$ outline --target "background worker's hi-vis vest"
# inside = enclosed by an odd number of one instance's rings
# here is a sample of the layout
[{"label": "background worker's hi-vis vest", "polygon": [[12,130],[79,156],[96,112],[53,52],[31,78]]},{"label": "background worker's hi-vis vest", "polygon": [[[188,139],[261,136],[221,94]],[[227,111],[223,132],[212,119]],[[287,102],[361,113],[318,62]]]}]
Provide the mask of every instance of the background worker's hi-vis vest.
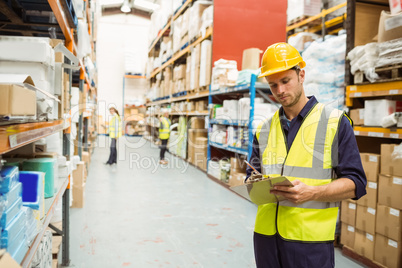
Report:
[{"label": "background worker's hi-vis vest", "polygon": [[[332,145],[338,128],[343,112],[317,103],[305,118],[288,152],[285,137],[279,117],[279,110],[274,114],[273,118],[264,122],[258,128],[256,134],[259,143],[262,172],[265,176],[274,177],[284,175],[291,181],[298,179],[307,185],[316,186],[328,184],[336,177],[333,168],[337,163],[337,152],[332,152]],[[255,224],[255,233],[271,236],[277,233],[286,240],[308,242],[322,242],[334,240],[335,230],[339,203],[310,201],[300,204],[295,204],[287,200],[259,206]],[[333,161],[331,155],[334,154],[335,159]]]},{"label": "background worker's hi-vis vest", "polygon": [[159,138],[165,140],[165,139],[169,139],[170,133],[170,127],[171,123],[169,119],[165,117],[162,117],[161,120],[161,125],[159,129]]},{"label": "background worker's hi-vis vest", "polygon": [[[115,114],[110,121],[109,126],[109,137],[112,138],[118,138],[122,136],[122,129],[120,116],[119,116],[116,114]],[[116,124],[118,124],[117,130],[116,128]]]}]

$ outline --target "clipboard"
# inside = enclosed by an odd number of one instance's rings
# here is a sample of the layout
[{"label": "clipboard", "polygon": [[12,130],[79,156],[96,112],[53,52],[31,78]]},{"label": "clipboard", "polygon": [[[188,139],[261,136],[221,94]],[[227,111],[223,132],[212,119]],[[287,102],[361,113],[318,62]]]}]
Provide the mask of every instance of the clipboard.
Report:
[{"label": "clipboard", "polygon": [[252,183],[248,183],[238,186],[230,187],[230,189],[257,205],[261,205],[271,203],[275,203],[281,201],[286,199],[282,196],[275,195],[270,193],[270,191],[273,187],[277,185],[293,187],[293,184],[284,176],[279,176],[281,177],[276,177]]}]

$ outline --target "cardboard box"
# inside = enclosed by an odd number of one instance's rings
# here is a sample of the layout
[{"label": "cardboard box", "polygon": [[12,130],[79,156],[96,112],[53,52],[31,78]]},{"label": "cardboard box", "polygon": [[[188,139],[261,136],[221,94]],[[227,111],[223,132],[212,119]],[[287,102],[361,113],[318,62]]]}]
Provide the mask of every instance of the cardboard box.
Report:
[{"label": "cardboard box", "polygon": [[200,137],[202,137],[206,138],[208,133],[208,130],[206,129],[188,129],[188,159],[190,162],[191,163],[195,164],[195,155],[196,139]]},{"label": "cardboard box", "polygon": [[376,234],[375,241],[375,249],[374,260],[384,265],[389,268],[400,268],[402,264],[401,259],[401,243],[395,241],[380,234]]},{"label": "cardboard box", "polygon": [[58,153],[54,152],[40,152],[36,153],[35,151],[34,158],[58,158]]},{"label": "cardboard box", "polygon": [[354,248],[355,236],[355,227],[354,227],[342,222],[341,225],[341,230],[340,243],[349,247],[353,249]]},{"label": "cardboard box", "polygon": [[77,167],[74,171],[73,169],[73,186],[76,185],[83,185],[85,182],[85,163],[84,161],[80,161],[77,165]]},{"label": "cardboard box", "polygon": [[383,235],[392,239],[398,242],[402,242],[402,218],[401,211],[390,207],[378,204],[377,206],[376,229],[376,233]]},{"label": "cardboard box", "polygon": [[378,29],[380,17],[383,10],[389,10],[387,7],[376,5],[361,3],[356,3],[355,24],[355,46],[364,45],[368,43],[373,42],[374,37],[376,37],[378,33]]},{"label": "cardboard box", "polygon": [[366,190],[367,194],[362,197],[358,200],[357,199],[357,204],[360,205],[368,207],[374,208],[377,206],[378,194],[378,184],[379,183],[375,182],[368,181],[367,184]]},{"label": "cardboard box", "polygon": [[243,50],[242,63],[242,70],[251,69],[251,70],[255,70],[260,68],[260,58],[262,51],[258,48],[251,48]]},{"label": "cardboard box", "polygon": [[78,185],[74,184],[72,188],[73,190],[73,195],[72,208],[82,208],[84,207],[85,199],[85,183],[81,185]]},{"label": "cardboard box", "polygon": [[375,240],[374,242],[375,237],[374,234],[370,234],[357,229],[355,229],[355,238],[354,251],[360,255],[365,257],[371,260],[374,260],[374,248]]},{"label": "cardboard box", "polygon": [[392,144],[381,144],[381,168],[380,173],[385,175],[389,175],[402,176],[402,159],[393,159],[392,154],[396,145]]},{"label": "cardboard box", "polygon": [[378,182],[378,177],[380,166],[380,156],[379,154],[361,153],[360,154],[362,163],[364,171],[365,171],[366,177],[368,181],[377,182]]},{"label": "cardboard box", "polygon": [[233,173],[231,172],[229,177],[229,181],[228,183],[230,187],[238,186],[239,185],[243,185],[247,175],[245,174],[247,173],[236,173],[238,172]]},{"label": "cardboard box", "polygon": [[201,52],[200,71],[199,86],[201,87],[209,85],[211,82],[212,62],[212,41],[208,40],[204,40],[201,44]]},{"label": "cardboard box", "polygon": [[205,129],[205,118],[203,117],[191,117],[190,120],[190,129]]},{"label": "cardboard box", "polygon": [[243,161],[246,159],[240,156],[236,156],[238,157],[232,157],[230,158],[231,168],[231,174],[234,173],[246,173],[246,168],[247,166],[245,162]]},{"label": "cardboard box", "polygon": [[192,68],[191,61],[191,56],[189,55],[186,60],[186,79],[185,90],[188,91],[191,89],[190,86],[191,78],[190,80],[191,76],[191,66]]},{"label": "cardboard box", "polygon": [[197,137],[196,140],[194,150],[194,164],[201,169],[205,171],[207,170],[207,157],[208,139],[205,137]]},{"label": "cardboard box", "polygon": [[21,266],[12,258],[10,254],[6,252],[6,249],[1,249],[0,252],[0,267],[11,268],[20,268]]},{"label": "cardboard box", "polygon": [[397,14],[390,14],[392,13],[386,11],[382,11],[381,14],[379,25],[378,36],[378,41],[379,43],[388,41],[400,38],[402,37],[402,12]]},{"label": "cardboard box", "polygon": [[359,205],[357,206],[356,219],[356,228],[363,231],[371,234],[375,234],[376,213],[376,207],[372,208]]},{"label": "cardboard box", "polygon": [[0,115],[11,116],[36,116],[36,91],[26,88],[30,86],[34,86],[34,82],[30,76],[22,75],[10,75],[0,75]]},{"label": "cardboard box", "polygon": [[386,175],[381,175],[380,174],[379,179],[378,202],[379,204],[402,210],[402,178],[394,176]]},{"label": "cardboard box", "polygon": [[197,111],[201,111],[200,112],[208,110],[208,102],[205,100],[200,100],[202,101],[197,101],[196,104],[195,110]]},{"label": "cardboard box", "polygon": [[175,81],[180,79],[184,79],[186,76],[186,65],[184,64],[180,64],[182,65],[179,65],[175,67],[174,66],[173,79]]},{"label": "cardboard box", "polygon": [[352,120],[354,125],[364,125],[364,109],[351,109],[349,115]]},{"label": "cardboard box", "polygon": [[341,204],[341,221],[349,225],[354,226],[355,226],[356,222],[356,211],[357,205],[354,203],[353,203],[346,201],[342,201]]}]

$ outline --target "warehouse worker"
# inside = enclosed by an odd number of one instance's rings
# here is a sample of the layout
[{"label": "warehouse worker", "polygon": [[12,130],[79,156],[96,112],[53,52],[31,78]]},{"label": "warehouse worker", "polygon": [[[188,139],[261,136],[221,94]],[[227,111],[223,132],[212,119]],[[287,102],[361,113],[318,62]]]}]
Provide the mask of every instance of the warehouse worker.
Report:
[{"label": "warehouse worker", "polygon": [[165,153],[167,149],[167,146],[168,140],[170,136],[170,130],[171,122],[169,118],[168,119],[169,114],[166,110],[163,115],[160,119],[159,136],[160,141],[161,139],[160,158],[160,164],[166,165],[168,163],[165,159]]},{"label": "warehouse worker", "polygon": [[109,165],[117,164],[117,139],[122,136],[122,131],[121,120],[118,112],[116,108],[112,107],[109,110],[112,116],[113,116],[111,120],[109,122],[109,137],[111,138],[110,155],[108,161],[104,164]]},{"label": "warehouse worker", "polygon": [[[253,143],[253,150],[250,160],[251,164],[266,177],[285,176],[292,182],[293,187],[275,186],[271,193],[285,197],[283,201],[258,206],[254,232],[254,250],[257,267],[289,267],[334,267],[334,248],[333,244],[338,213],[339,201],[350,198],[357,199],[365,195],[366,179],[350,119],[342,112],[317,102],[314,96],[306,97],[303,86],[306,71],[302,70],[306,65],[298,51],[287,43],[277,43],[268,47],[263,56],[260,77],[265,77],[269,84],[274,97],[282,106],[271,118],[266,120],[257,128]],[[247,178],[251,175],[252,169],[247,167]]]}]

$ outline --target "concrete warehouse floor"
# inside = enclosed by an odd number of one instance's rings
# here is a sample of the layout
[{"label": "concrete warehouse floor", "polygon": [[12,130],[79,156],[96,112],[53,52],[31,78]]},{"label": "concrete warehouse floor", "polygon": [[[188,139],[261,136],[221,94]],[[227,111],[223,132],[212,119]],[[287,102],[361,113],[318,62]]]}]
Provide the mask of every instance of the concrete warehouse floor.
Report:
[{"label": "concrete warehouse floor", "polygon": [[[109,156],[108,137],[100,136],[97,147],[93,153],[86,185],[84,209],[70,209],[70,254],[72,266],[77,268],[128,267],[232,267],[255,267],[252,236],[257,206],[251,203],[207,178],[205,174],[187,163],[167,153],[169,164],[166,168],[158,165],[159,149],[154,145],[138,137],[120,139],[118,151],[119,157],[117,166],[107,166],[103,164]],[[364,267],[344,257],[337,248],[336,253],[336,267]]]}]

